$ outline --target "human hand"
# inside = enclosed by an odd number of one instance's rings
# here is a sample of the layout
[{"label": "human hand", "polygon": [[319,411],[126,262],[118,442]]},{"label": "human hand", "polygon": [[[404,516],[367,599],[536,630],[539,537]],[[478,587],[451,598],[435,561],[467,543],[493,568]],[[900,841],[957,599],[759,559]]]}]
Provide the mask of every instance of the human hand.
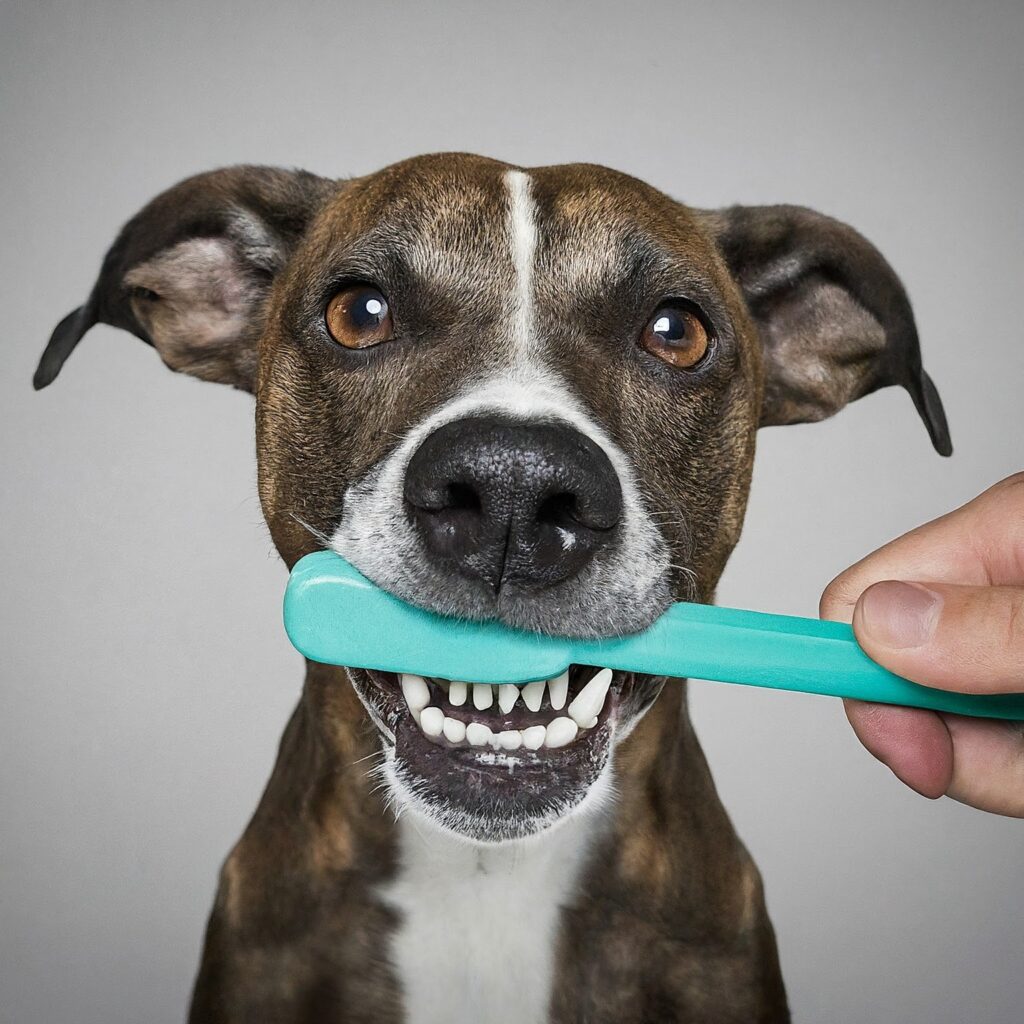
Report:
[{"label": "human hand", "polygon": [[[1024,472],[1003,480],[964,506],[889,543],[843,572],[826,588],[820,603],[821,618],[851,621],[858,640],[869,656],[895,673],[926,686],[980,694],[1024,692]],[[862,744],[911,788],[932,799],[943,795],[990,812],[1024,817],[1024,723],[970,718],[924,710],[847,700],[846,713]]]}]

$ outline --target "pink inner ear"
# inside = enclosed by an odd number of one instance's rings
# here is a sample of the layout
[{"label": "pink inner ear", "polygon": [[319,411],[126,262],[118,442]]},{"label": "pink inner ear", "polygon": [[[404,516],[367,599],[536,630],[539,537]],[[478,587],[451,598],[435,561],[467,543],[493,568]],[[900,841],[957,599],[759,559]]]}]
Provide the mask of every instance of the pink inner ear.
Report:
[{"label": "pink inner ear", "polygon": [[848,291],[836,284],[824,282],[777,302],[765,330],[766,390],[762,423],[814,422],[831,416],[862,393],[874,370],[874,365],[886,342],[884,330],[878,322]]},{"label": "pink inner ear", "polygon": [[246,357],[238,349],[246,345],[252,318],[257,308],[260,290],[246,275],[230,244],[218,238],[197,238],[180,243],[130,270],[124,277],[125,285],[152,290],[159,299],[132,298],[132,306],[137,318],[149,333],[161,357],[171,368],[215,380],[230,379],[229,370]]}]

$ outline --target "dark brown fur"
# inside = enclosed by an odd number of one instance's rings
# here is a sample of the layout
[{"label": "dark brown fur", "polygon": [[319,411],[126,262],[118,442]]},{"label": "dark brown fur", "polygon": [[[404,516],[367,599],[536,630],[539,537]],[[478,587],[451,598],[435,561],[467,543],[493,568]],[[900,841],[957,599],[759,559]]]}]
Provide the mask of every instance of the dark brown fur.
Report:
[{"label": "dark brown fur", "polygon": [[[235,168],[192,179],[163,194],[124,228],[87,303],[59,325],[37,372],[37,387],[50,382],[84,331],[100,320],[128,329],[153,345],[172,367],[255,391],[260,498],[276,546],[288,565],[321,545],[315,534],[331,532],[346,485],[373,467],[409,428],[454,394],[461,380],[502,363],[500,298],[512,267],[492,255],[502,247],[494,233],[505,165],[462,154],[416,159],[346,183],[265,169]],[[634,179],[602,168],[578,165],[530,171],[540,222],[537,310],[548,364],[573,379],[584,403],[630,457],[676,562],[693,572],[674,576],[674,593],[709,601],[743,523],[758,425],[821,419],[868,391],[892,383],[908,387],[940,451],[950,447],[938,397],[922,369],[909,304],[896,276],[873,248],[851,229],[798,207],[691,211]],[[276,767],[252,822],[224,865],[195,990],[192,1022],[389,1022],[402,1020],[401,996],[387,957],[395,916],[373,893],[396,871],[393,819],[364,773],[379,739],[343,670],[310,663],[302,698],[284,735]],[[760,878],[723,810],[688,718],[685,686],[668,687],[616,753],[617,811],[587,870],[599,877],[564,913],[551,1013],[553,1022],[769,1022],[789,1019]],[[245,285],[224,300],[247,324],[236,337],[182,352],[179,337],[146,305],[159,280],[159,254],[195,237],[226,239],[231,272]],[[383,281],[408,326],[399,350],[340,355],[315,332],[316,317],[335,282],[345,276]],[[708,310],[718,328],[722,358],[698,380],[652,363],[632,342],[654,305],[684,288]],[[434,279],[416,278],[407,254],[431,239],[440,239]]]}]

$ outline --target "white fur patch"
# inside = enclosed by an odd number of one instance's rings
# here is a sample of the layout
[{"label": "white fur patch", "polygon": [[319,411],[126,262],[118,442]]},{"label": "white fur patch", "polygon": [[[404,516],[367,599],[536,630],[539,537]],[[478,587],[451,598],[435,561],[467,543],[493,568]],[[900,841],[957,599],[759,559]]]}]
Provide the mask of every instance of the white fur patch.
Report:
[{"label": "white fur patch", "polygon": [[609,786],[595,784],[587,801],[591,808],[529,839],[486,846],[458,838],[412,811],[399,817],[400,871],[398,878],[381,891],[382,898],[402,915],[402,923],[392,940],[391,956],[403,990],[405,1019],[411,1024],[536,1024],[547,1020],[561,910],[575,895],[590,846],[601,825],[603,800],[595,791],[607,795]]},{"label": "white fur patch", "polygon": [[509,229],[516,280],[515,307],[511,332],[514,343],[520,356],[529,355],[534,342],[533,319],[533,273],[537,236],[534,204],[530,194],[530,178],[524,171],[513,170],[506,173],[505,182],[510,198],[509,219]]}]

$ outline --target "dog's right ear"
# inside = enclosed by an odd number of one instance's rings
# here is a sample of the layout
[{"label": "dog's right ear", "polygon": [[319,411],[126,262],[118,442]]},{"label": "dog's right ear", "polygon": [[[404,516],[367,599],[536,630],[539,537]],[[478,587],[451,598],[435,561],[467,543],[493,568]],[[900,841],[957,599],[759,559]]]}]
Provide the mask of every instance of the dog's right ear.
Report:
[{"label": "dog's right ear", "polygon": [[317,210],[341,187],[339,183],[304,172],[240,165],[191,177],[156,197],[124,226],[105,258],[97,281],[86,303],[65,317],[54,329],[32,381],[37,390],[50,384],[84,334],[97,322],[126,329],[153,347],[171,369],[252,392],[255,388],[258,338],[262,330],[266,294]]}]

